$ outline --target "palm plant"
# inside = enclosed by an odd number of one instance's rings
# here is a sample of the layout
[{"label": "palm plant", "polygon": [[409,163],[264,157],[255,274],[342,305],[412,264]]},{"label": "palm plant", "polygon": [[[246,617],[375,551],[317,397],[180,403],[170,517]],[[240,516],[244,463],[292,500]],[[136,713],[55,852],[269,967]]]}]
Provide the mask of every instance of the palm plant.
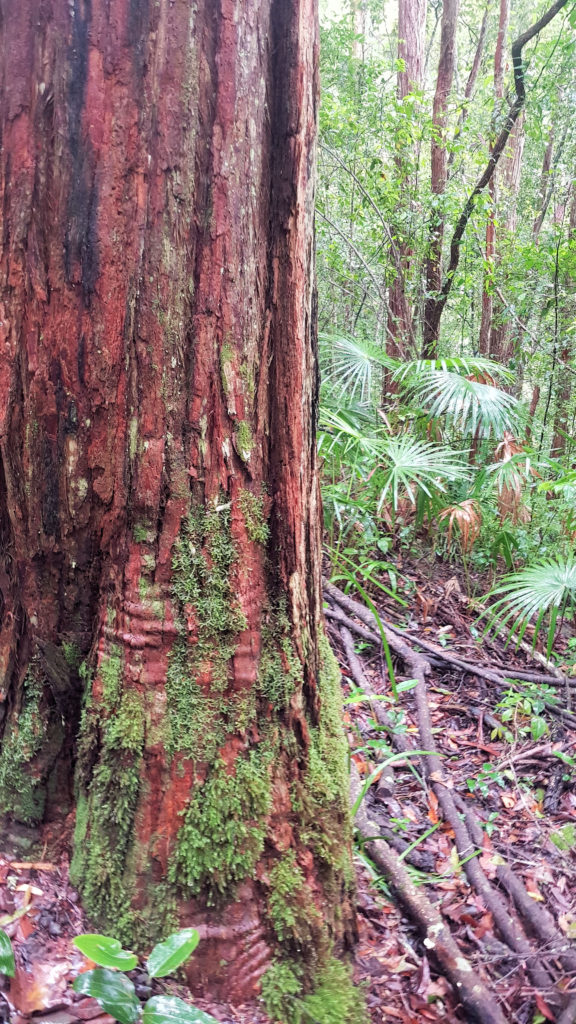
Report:
[{"label": "palm plant", "polygon": [[428,362],[432,364],[440,361],[421,361],[414,364],[408,364],[395,373],[398,379],[403,382],[408,397],[422,406],[433,419],[445,418],[463,435],[486,437],[491,435],[498,438],[518,425],[518,400],[494,384],[448,369],[438,368],[433,365],[422,365]]},{"label": "palm plant", "polygon": [[352,407],[334,409],[326,405],[321,409],[319,450],[329,463],[334,479],[347,482],[340,492],[344,491],[350,504],[358,488],[363,492],[375,515],[380,515],[386,500],[390,501],[395,514],[401,499],[405,497],[415,506],[419,495],[431,499],[446,490],[446,481],[467,479],[468,471],[462,452],[456,452],[444,446],[403,435],[397,436],[388,435],[384,424],[361,409]]},{"label": "palm plant", "polygon": [[379,401],[383,370],[390,372],[417,414],[416,404],[432,419],[443,419],[463,435],[501,438],[506,431],[515,431],[519,420],[519,405],[517,399],[497,386],[496,380],[510,381],[514,375],[500,364],[482,357],[455,357],[405,362],[394,360],[381,349],[363,340],[332,334],[320,334],[320,355],[324,382],[330,395],[367,405]]},{"label": "palm plant", "polygon": [[531,621],[536,617],[534,628],[534,645],[545,621],[548,620],[547,653],[549,657],[554,643],[559,618],[576,614],[576,558],[571,554],[566,557],[542,559],[525,567],[519,572],[507,575],[499,586],[492,591],[492,596],[500,595],[497,601],[482,615],[490,617],[485,631],[492,630],[498,633],[507,632],[507,642],[514,638],[519,645]]}]

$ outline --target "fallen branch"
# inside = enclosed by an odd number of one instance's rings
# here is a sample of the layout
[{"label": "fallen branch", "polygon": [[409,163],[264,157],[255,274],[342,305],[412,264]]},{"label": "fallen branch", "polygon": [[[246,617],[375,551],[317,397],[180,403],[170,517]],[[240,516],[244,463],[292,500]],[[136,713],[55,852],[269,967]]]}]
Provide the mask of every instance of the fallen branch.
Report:
[{"label": "fallen branch", "polygon": [[[469,881],[482,898],[501,935],[511,950],[521,956],[533,983],[547,1001],[554,1013],[562,1010],[565,1000],[532,948],[519,921],[510,915],[497,891],[484,873],[476,854],[482,850],[482,843],[478,844],[460,815],[451,791],[451,781],[446,777],[442,760],[436,751],[428,705],[426,676],[432,669],[427,658],[410,647],[403,632],[380,620],[379,624],[391,649],[401,658],[410,674],[417,682],[414,694],[417,709],[420,743],[427,754],[422,757],[424,772],[434,791],[445,818],[453,830],[459,856]],[[331,583],[325,582],[325,591],[347,611],[361,619],[370,628],[378,625],[372,612],[346,595]],[[489,674],[502,686],[502,679],[494,673]],[[475,665],[471,670],[478,675]]]},{"label": "fallen branch", "polygon": [[[454,988],[464,1007],[479,1024],[506,1024],[505,1019],[493,995],[485,986],[480,977],[458,947],[448,927],[433,904],[428,900],[423,891],[414,884],[400,859],[383,839],[366,839],[365,848],[377,867],[385,876],[401,902],[424,935],[424,944]],[[378,831],[378,824],[370,820],[362,802],[356,814],[355,823],[361,836],[370,837]],[[357,770],[352,765],[351,780],[351,798],[353,805],[358,798],[362,786]]]}]

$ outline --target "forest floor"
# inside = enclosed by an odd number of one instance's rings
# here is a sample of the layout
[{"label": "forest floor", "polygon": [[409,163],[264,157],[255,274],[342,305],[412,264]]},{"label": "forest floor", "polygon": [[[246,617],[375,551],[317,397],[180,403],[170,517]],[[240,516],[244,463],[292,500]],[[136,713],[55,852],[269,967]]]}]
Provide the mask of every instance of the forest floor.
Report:
[{"label": "forest floor", "polygon": [[[406,868],[413,898],[407,902],[394,870],[378,868],[379,844],[368,841],[357,857],[359,938],[354,978],[364,986],[372,1024],[434,1022],[460,1023],[477,1019],[456,993],[461,990],[422,929],[422,914],[433,904],[457,945],[459,970],[464,965],[485,987],[486,1021],[502,1019],[512,1024],[575,1023],[576,1011],[563,1009],[576,990],[576,893],[576,714],[576,685],[557,677],[572,670],[571,664],[544,665],[528,650],[516,650],[480,633],[477,608],[466,597],[464,580],[445,564],[438,564],[431,579],[429,565],[413,562],[401,566],[408,606],[403,608],[387,597],[377,603],[382,625],[402,627],[417,661],[408,663],[398,648],[392,652],[398,696],[396,700],[345,703],[345,717],[355,775],[362,787],[380,761],[381,772],[367,787],[362,803],[365,819],[400,857],[400,872]],[[69,986],[84,960],[71,944],[72,936],[86,929],[77,895],[67,881],[69,830],[35,832],[15,825],[4,835],[0,860],[0,922],[11,935],[16,953],[17,977],[0,985],[0,1023],[68,1024],[80,1020],[103,1024],[111,1021],[92,999],[76,997]],[[326,594],[329,634],[343,671],[343,700],[359,690],[392,696],[387,664],[367,608],[345,609],[332,591]],[[234,1009],[198,1000],[196,1004],[226,1024],[265,1024],[267,1018],[255,1008]],[[430,731],[426,737],[418,688],[410,681],[423,651],[417,640],[429,645],[423,656],[431,659],[425,681]],[[519,684],[520,696],[505,697],[515,670],[556,680],[542,684],[549,706],[541,708],[528,680]],[[526,899],[509,899],[504,864],[510,868]],[[471,852],[464,856],[460,828],[473,812]],[[446,798],[457,802],[458,822],[447,820]],[[430,750],[431,743],[441,762],[410,754],[410,750]],[[382,764],[393,752],[382,753],[382,735],[396,750],[392,765]],[[467,669],[443,660],[446,655],[467,664]],[[384,716],[393,733],[377,727]],[[372,630],[372,642],[360,633]],[[511,936],[502,934],[512,921]]]}]

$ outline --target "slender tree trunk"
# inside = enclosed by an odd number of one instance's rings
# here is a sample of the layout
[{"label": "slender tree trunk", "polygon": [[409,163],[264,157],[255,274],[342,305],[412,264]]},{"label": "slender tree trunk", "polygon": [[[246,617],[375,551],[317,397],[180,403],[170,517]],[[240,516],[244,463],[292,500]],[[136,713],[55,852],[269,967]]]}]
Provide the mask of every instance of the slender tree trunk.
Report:
[{"label": "slender tree trunk", "polygon": [[[415,89],[422,88],[426,25],[426,0],[399,0],[398,13],[398,57],[402,64],[397,81],[397,95],[400,102]],[[413,254],[412,248],[407,239],[401,238],[397,240],[395,263],[395,276],[389,290],[389,309],[387,350],[393,358],[407,358],[414,343],[412,306],[407,290]],[[397,169],[407,193],[411,198],[415,185],[413,175],[406,173],[404,162],[400,156],[397,160]]]},{"label": "slender tree trunk", "polygon": [[[559,355],[558,386],[555,397],[556,401],[553,426],[553,436],[551,448],[551,456],[559,458],[565,453],[567,436],[570,431],[570,419],[573,389],[573,373],[570,368],[573,357],[572,333],[570,329],[575,320],[576,308],[575,281],[570,273],[565,273],[563,283],[563,295],[557,312],[559,332],[564,341],[560,349]],[[568,241],[573,244],[576,240],[576,192],[572,185],[569,212]]]},{"label": "slender tree trunk", "polygon": [[[483,57],[488,25],[489,4],[488,3],[484,11],[472,65],[467,81],[464,94],[464,100],[459,114],[458,121],[454,135],[454,141],[456,141],[460,135],[469,112],[470,104],[475,88]],[[450,169],[454,161],[455,151],[453,148],[448,156],[448,169]]]},{"label": "slender tree trunk", "polygon": [[[486,229],[485,252],[484,256],[485,267],[482,291],[482,307],[479,340],[479,350],[482,355],[488,355],[490,351],[490,334],[492,326],[493,300],[492,295],[496,250],[496,218],[498,170],[495,171],[489,183],[489,208]],[[499,22],[494,61],[494,106],[493,121],[494,127],[500,119],[504,90],[504,67],[505,47],[508,29],[510,9],[510,0],[500,0]],[[497,136],[496,130],[492,135]]]},{"label": "slender tree trunk", "polygon": [[431,217],[428,248],[425,270],[426,284],[426,298],[424,307],[423,358],[435,358],[437,338],[433,336],[431,315],[442,287],[442,255],[445,219],[442,202],[447,180],[446,128],[447,124],[447,106],[454,75],[456,30],[459,7],[459,0],[444,0],[441,29],[440,52],[433,108],[433,120],[434,132],[431,147],[431,186],[433,195],[438,197]]},{"label": "slender tree trunk", "polygon": [[[503,200],[506,204],[507,212],[503,219],[500,235],[500,247],[495,242],[494,255],[495,274],[497,273],[500,262],[503,239],[514,239],[517,223],[517,203],[520,185],[525,138],[524,125],[524,112],[522,112],[516,123],[510,136],[508,152],[501,164],[501,178],[504,195]],[[489,355],[498,362],[507,363],[512,353],[512,328],[506,317],[504,306],[497,296],[492,298],[492,312],[489,342]]]},{"label": "slender tree trunk", "polygon": [[297,961],[306,985],[353,931],[346,783],[338,707],[338,678],[321,628],[319,495],[314,434],[317,397],[312,233],[317,84],[315,0],[162,0],[154,4],[114,0],[0,0],[0,190],[3,242],[0,264],[0,588],[2,596],[0,806],[24,822],[54,818],[71,803],[75,763],[76,839],[72,871],[93,921],[119,936],[146,943],[177,922],[199,926],[203,940],[189,970],[192,984],[237,999],[252,995],[273,959]]}]

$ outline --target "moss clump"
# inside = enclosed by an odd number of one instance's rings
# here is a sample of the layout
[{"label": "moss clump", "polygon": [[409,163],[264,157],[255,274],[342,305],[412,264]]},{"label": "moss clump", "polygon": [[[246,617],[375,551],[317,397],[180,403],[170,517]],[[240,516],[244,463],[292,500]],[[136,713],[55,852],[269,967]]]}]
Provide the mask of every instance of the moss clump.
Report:
[{"label": "moss clump", "polygon": [[[179,634],[172,651],[167,676],[167,692],[170,733],[166,743],[172,751],[186,751],[199,757],[214,752],[218,745],[216,732],[221,731],[227,704],[222,698],[229,681],[230,662],[236,649],[238,634],[247,628],[247,622],[235,598],[231,578],[237,554],[230,530],[230,507],[226,504],[206,507],[195,507],[183,522],[173,562],[173,593],[180,607]],[[206,693],[197,680],[202,676],[210,678],[210,693]]]},{"label": "moss clump", "polygon": [[302,678],[302,666],[295,652],[291,638],[292,627],[284,603],[278,602],[273,610],[269,612],[268,621],[261,626],[261,650],[258,679],[260,692],[272,705],[278,711],[284,711]]},{"label": "moss clump", "polygon": [[3,738],[0,756],[0,812],[12,814],[19,821],[30,823],[42,820],[45,800],[45,786],[42,778],[35,778],[31,769],[31,763],[46,743],[46,723],[41,712],[42,682],[36,665],[32,663],[22,685],[20,710],[18,714],[13,715]]},{"label": "moss clump", "polygon": [[92,708],[85,710],[82,729],[90,728],[92,736],[97,729],[102,737],[100,756],[87,792],[81,791],[78,799],[73,858],[70,873],[71,880],[81,886],[84,905],[97,922],[114,929],[114,934],[123,941],[128,941],[133,933],[134,921],[129,898],[130,884],[126,867],[133,841],[134,822],[141,782],[140,768],[144,743],[144,715],[141,698],[136,691],[130,690],[123,694],[110,714],[97,719]]},{"label": "moss clump", "polygon": [[252,432],[249,423],[243,419],[236,424],[234,439],[236,450],[243,462],[248,462],[254,446],[254,442]]},{"label": "moss clump", "polygon": [[268,917],[279,942],[293,941],[299,948],[311,941],[314,935],[318,936],[322,929],[322,918],[314,904],[314,896],[306,881],[303,871],[297,864],[295,852],[291,850],[270,870],[270,889],[268,899]]},{"label": "moss clump", "polygon": [[138,544],[147,543],[149,540],[149,534],[150,532],[149,527],[143,524],[134,524],[132,532],[134,541]]},{"label": "moss clump", "polygon": [[265,517],[265,500],[263,496],[258,496],[245,489],[241,491],[238,501],[239,507],[243,515],[249,540],[265,545],[269,538],[269,527]]},{"label": "moss clump", "polygon": [[176,850],[169,871],[169,880],[176,883],[191,895],[206,894],[209,902],[213,903],[231,895],[237,883],[251,876],[263,850],[271,804],[270,766],[273,753],[256,750],[236,762],[234,774],[230,774],[222,760],[217,761],[206,781],[196,788],[184,816],[184,822],[178,834]]},{"label": "moss clump", "polygon": [[295,1013],[303,990],[302,972],[294,965],[281,961],[275,961],[266,972],[262,979],[261,988],[262,1001],[269,1016],[274,1020],[294,1021]]},{"label": "moss clump", "polygon": [[314,989],[305,995],[301,971],[285,962],[275,962],[266,973],[262,981],[262,999],[268,1014],[275,1020],[280,1020],[286,1024],[366,1024],[368,1018],[362,993],[353,985],[349,968],[339,960],[331,957],[318,973]]},{"label": "moss clump", "polygon": [[114,706],[118,699],[122,667],[122,654],[119,645],[112,645],[110,652],[106,657],[104,657],[99,668],[99,674],[102,684],[102,699],[105,707],[109,709]]}]

